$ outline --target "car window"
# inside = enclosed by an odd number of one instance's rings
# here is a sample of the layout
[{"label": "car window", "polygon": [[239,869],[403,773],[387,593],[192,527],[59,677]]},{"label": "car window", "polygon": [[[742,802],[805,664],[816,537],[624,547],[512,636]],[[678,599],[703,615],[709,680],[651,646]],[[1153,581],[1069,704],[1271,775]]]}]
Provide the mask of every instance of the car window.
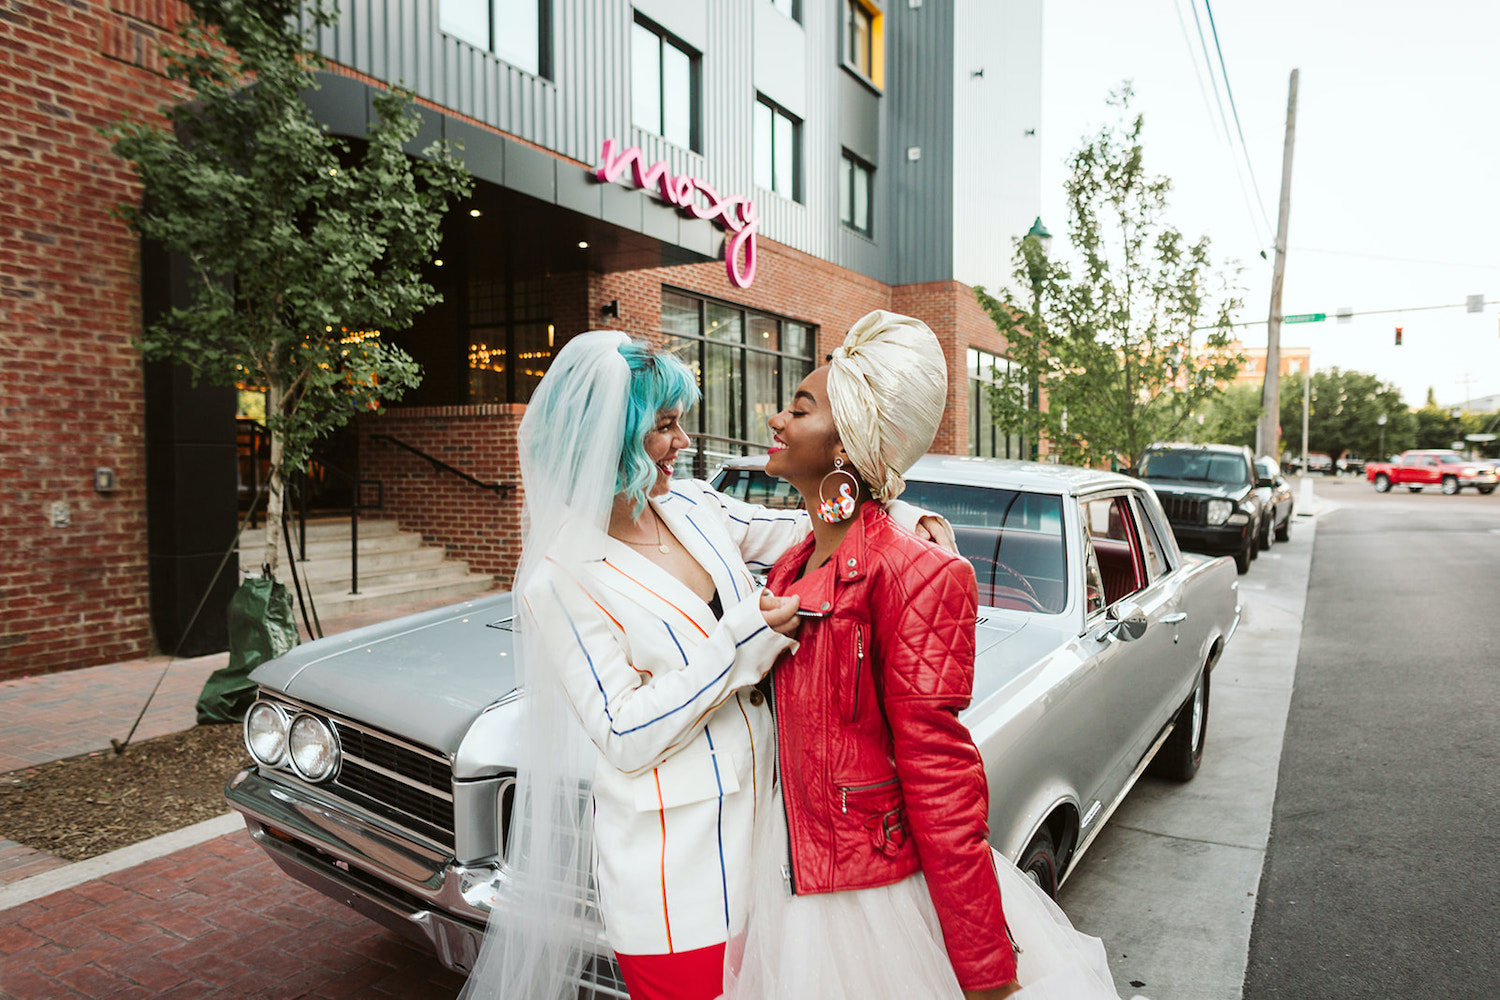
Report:
[{"label": "car window", "polygon": [[1157,534],[1156,528],[1145,511],[1143,500],[1137,496],[1134,507],[1135,520],[1140,532],[1140,539],[1148,580],[1154,581],[1169,572],[1166,551]]},{"label": "car window", "polygon": [[1061,613],[1067,604],[1067,577],[1060,497],[1023,491],[915,481],[910,481],[900,499],[943,515],[952,524],[960,553],[974,565],[981,603],[987,606],[1050,614]]},{"label": "car window", "polygon": [[1110,605],[1143,589],[1147,584],[1142,553],[1135,529],[1133,512],[1126,495],[1086,500],[1081,505],[1083,521],[1102,582],[1105,604]]},{"label": "car window", "polygon": [[714,484],[720,492],[745,502],[780,509],[801,508],[802,498],[789,483],[757,469],[738,469],[726,468],[721,471]]}]

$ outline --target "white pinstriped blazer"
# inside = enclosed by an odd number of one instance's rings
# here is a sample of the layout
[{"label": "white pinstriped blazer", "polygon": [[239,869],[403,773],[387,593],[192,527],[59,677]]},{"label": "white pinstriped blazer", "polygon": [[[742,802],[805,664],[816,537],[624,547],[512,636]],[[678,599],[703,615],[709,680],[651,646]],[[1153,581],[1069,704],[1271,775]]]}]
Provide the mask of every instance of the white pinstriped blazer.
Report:
[{"label": "white pinstriped blazer", "polygon": [[749,884],[751,834],[757,808],[767,805],[775,758],[772,708],[753,686],[793,641],[767,628],[759,610],[759,591],[746,564],[762,570],[808,532],[805,512],[768,510],[723,496],[700,481],[674,480],[669,493],[650,501],[674,534],[715,582],[725,614],[720,622],[688,587],[628,546],[594,529],[561,537],[525,595],[551,661],[558,666],[573,707],[600,753],[594,776],[596,877],[607,935],[616,952],[660,955],[723,943],[743,927]]}]

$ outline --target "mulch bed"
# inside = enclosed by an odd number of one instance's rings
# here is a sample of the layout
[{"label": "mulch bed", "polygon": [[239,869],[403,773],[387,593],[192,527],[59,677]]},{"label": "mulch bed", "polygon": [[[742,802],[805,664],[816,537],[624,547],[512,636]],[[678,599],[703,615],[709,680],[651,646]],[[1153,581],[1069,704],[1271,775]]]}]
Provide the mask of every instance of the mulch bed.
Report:
[{"label": "mulch bed", "polygon": [[130,744],[122,755],[108,750],[26,768],[0,775],[0,836],[71,861],[80,861],[229,812],[223,793],[227,780],[251,762],[242,740],[240,724],[200,725],[188,730]]}]

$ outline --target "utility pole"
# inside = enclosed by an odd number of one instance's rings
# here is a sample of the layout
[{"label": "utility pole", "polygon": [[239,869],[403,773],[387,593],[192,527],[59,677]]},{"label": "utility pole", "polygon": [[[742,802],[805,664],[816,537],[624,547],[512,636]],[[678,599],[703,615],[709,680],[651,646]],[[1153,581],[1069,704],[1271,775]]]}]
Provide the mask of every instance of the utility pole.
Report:
[{"label": "utility pole", "polygon": [[1280,460],[1279,433],[1280,415],[1279,390],[1280,338],[1283,284],[1289,215],[1296,107],[1299,70],[1293,69],[1290,76],[1279,211],[1270,305],[1265,373],[1261,397],[1262,414],[1257,426],[1256,453]]}]

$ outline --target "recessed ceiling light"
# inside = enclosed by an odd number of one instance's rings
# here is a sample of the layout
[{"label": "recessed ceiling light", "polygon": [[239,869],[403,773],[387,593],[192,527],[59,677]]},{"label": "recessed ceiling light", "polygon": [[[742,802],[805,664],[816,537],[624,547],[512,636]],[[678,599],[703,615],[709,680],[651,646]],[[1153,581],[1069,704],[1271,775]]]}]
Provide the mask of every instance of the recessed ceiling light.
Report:
[{"label": "recessed ceiling light", "polygon": [[471,209],[469,213],[471,217],[479,218],[482,214],[481,210],[475,208]]},{"label": "recessed ceiling light", "polygon": [[444,265],[444,261],[441,259],[434,259],[434,266],[441,267]]},{"label": "recessed ceiling light", "polygon": [[579,249],[586,249],[589,247],[589,243],[586,241],[579,241],[577,245]]}]

